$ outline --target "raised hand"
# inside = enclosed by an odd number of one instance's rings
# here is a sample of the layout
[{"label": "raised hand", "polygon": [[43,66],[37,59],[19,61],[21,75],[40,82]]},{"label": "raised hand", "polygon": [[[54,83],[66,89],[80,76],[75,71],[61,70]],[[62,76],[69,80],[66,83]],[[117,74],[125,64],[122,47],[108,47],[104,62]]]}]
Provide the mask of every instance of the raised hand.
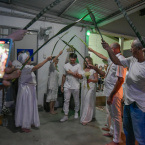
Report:
[{"label": "raised hand", "polygon": [[107,50],[110,49],[111,49],[109,45],[109,44],[104,41],[101,42],[103,43],[101,43],[103,48]]},{"label": "raised hand", "polygon": [[8,36],[7,37],[7,38],[11,38],[13,41],[17,41],[22,40],[25,35],[26,35],[27,31],[28,30],[18,30]]},{"label": "raised hand", "polygon": [[59,53],[60,56],[63,52],[63,51],[62,49]]},{"label": "raised hand", "polygon": [[47,62],[48,61],[52,60],[52,56],[50,56],[47,58]]}]

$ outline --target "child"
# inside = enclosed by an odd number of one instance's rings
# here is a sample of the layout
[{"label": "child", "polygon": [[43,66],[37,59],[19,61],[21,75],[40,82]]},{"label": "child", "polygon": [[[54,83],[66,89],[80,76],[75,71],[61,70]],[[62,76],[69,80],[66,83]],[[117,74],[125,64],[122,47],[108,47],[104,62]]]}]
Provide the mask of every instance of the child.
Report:
[{"label": "child", "polygon": [[[95,107],[96,91],[96,85],[95,85],[98,80],[98,75],[95,70],[91,69],[84,61],[84,68],[83,77],[81,93],[81,110],[80,108],[81,114],[81,120],[80,120],[83,125],[85,125],[92,120],[93,116],[95,113]],[[93,64],[92,58],[88,56],[84,59],[86,60],[88,64]]]},{"label": "child", "polygon": [[58,58],[63,52],[63,50],[55,57],[56,56],[52,57],[52,62],[50,64],[49,71],[48,86],[48,91],[47,98],[46,102],[50,102],[49,107],[50,105],[50,114],[56,114],[56,112],[54,110],[55,100],[56,102],[58,91],[58,84],[59,76],[59,72],[57,68],[58,60],[59,62]]},{"label": "child", "polygon": [[[15,122],[16,127],[22,126],[21,127],[23,132],[30,132],[31,126],[32,125],[36,126],[34,127],[39,127],[40,125],[39,117],[38,112],[37,104],[36,89],[36,77],[34,73],[34,71],[35,71],[44,65],[47,61],[51,60],[51,57],[48,57],[47,59],[35,66],[31,65],[30,66],[31,60],[29,61],[22,71],[19,80],[19,85],[17,99],[16,105]],[[18,59],[23,65],[29,58],[28,54],[24,53],[23,53],[19,55]]]}]

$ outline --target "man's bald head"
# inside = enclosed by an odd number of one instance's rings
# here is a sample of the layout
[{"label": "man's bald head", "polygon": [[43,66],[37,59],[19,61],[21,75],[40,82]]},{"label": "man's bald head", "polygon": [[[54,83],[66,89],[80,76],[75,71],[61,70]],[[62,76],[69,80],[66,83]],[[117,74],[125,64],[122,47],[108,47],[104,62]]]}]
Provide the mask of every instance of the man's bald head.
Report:
[{"label": "man's bald head", "polygon": [[[135,47],[137,49],[143,49],[143,48],[142,44],[138,38],[136,38],[133,42],[132,44],[134,48]],[[145,44],[145,38],[143,36],[142,38]]]},{"label": "man's bald head", "polygon": [[112,43],[110,46],[113,51],[115,54],[120,53],[120,45],[117,43]]}]

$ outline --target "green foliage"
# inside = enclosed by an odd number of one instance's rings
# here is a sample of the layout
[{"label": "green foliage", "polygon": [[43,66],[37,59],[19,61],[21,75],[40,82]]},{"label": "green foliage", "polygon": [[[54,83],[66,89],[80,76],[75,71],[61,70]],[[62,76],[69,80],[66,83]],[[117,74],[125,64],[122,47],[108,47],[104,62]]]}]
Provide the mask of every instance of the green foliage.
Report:
[{"label": "green foliage", "polygon": [[61,39],[63,42],[71,48],[75,50],[84,60],[87,64],[88,64],[86,60],[85,59],[78,50],[71,45],[69,44],[65,41]]},{"label": "green foliage", "polygon": [[95,30],[98,31],[103,41],[103,38],[101,33],[97,25],[97,23],[95,19],[95,17],[91,10],[88,8],[87,8],[90,16],[92,20],[95,27]]},{"label": "green foliage", "polygon": [[31,58],[43,47],[50,41],[57,36],[62,33],[66,31],[82,20],[86,17],[89,13],[87,14],[82,18],[73,23],[70,24],[64,27],[57,33],[48,40],[36,50],[24,64],[20,70],[22,70]]},{"label": "green foliage", "polygon": [[52,56],[58,42],[59,42],[60,38],[61,38],[67,34],[69,33],[67,31],[65,34],[61,36],[57,42],[56,42],[52,51],[51,56]]}]

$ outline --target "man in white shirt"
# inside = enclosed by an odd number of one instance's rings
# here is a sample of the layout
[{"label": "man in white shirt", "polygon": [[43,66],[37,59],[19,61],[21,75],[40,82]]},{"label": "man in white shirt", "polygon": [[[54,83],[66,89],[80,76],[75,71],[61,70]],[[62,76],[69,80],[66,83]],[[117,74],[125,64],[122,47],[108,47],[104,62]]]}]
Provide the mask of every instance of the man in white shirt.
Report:
[{"label": "man in white shirt", "polygon": [[[133,56],[128,58],[123,58],[125,59],[120,60],[112,53],[111,49],[108,44],[104,41],[102,43],[103,46],[107,51],[112,61],[117,65],[130,68],[126,79],[125,90],[125,103],[123,121],[123,126],[126,137],[126,145],[135,145],[135,139],[138,141],[139,145],[145,145],[145,59],[143,53],[143,47],[139,40],[137,39],[135,39],[132,43],[131,47],[131,51]],[[145,43],[145,38],[144,41]]]},{"label": "man in white shirt", "polygon": [[78,118],[79,104],[79,94],[80,84],[79,79],[83,78],[82,77],[81,72],[82,74],[82,70],[80,64],[78,64],[76,63],[77,55],[74,53],[70,53],[69,58],[70,62],[64,65],[64,71],[62,79],[61,90],[63,93],[64,91],[64,104],[63,108],[65,116],[59,121],[63,122],[68,120],[69,105],[71,94],[73,94],[75,105],[75,114],[74,118],[76,119]]},{"label": "man in white shirt", "polygon": [[[104,82],[104,94],[106,97],[107,104],[107,109],[111,117],[111,126],[109,126],[110,124],[109,119],[108,117],[108,127],[110,127],[110,129],[104,128],[102,128],[103,130],[108,131],[110,130],[110,132],[106,134],[103,135],[109,137],[113,136],[113,141],[108,144],[109,145],[118,145],[121,140],[121,130],[122,126],[121,111],[121,101],[123,97],[123,90],[122,85],[124,81],[126,72],[126,71],[127,70],[122,67],[114,64],[110,59],[99,53],[90,48],[89,49],[89,50],[104,60],[108,61],[108,66],[106,74],[102,71],[97,68],[98,67],[90,66],[92,67],[101,75],[105,77]],[[110,45],[112,51],[119,59],[123,59],[124,57],[121,55],[120,50],[120,46],[118,43],[114,43]],[[107,116],[109,117],[109,115]]]}]

